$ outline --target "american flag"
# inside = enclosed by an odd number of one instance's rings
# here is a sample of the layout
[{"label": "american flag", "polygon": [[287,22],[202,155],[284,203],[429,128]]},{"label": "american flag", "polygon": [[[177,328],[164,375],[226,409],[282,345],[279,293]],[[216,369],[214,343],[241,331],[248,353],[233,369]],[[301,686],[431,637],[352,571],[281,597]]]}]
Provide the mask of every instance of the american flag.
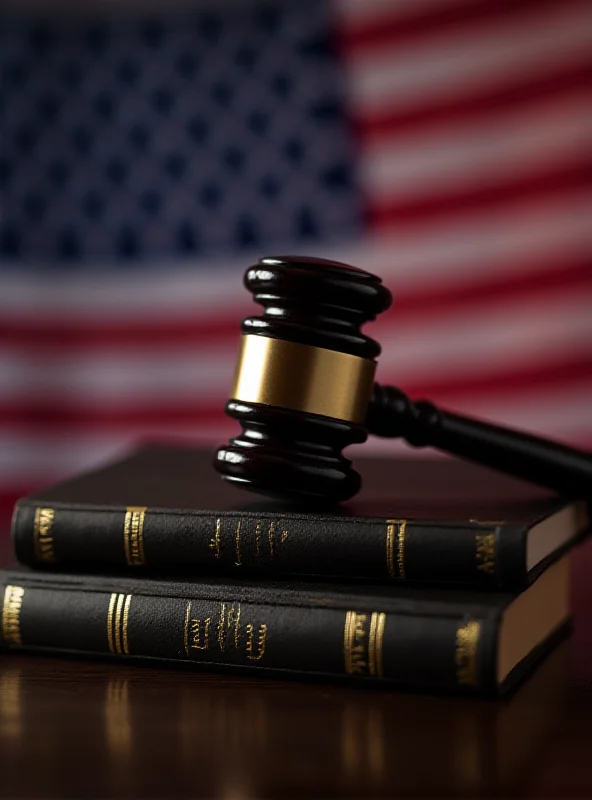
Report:
[{"label": "american flag", "polygon": [[[377,378],[451,409],[551,436],[584,447],[592,446],[592,4],[587,0],[282,0],[264,3],[226,0],[146,11],[137,4],[75,4],[41,18],[22,1],[0,18],[0,504],[7,510],[23,492],[108,458],[140,439],[165,435],[222,444],[236,428],[223,414],[236,354],[240,320],[254,309],[241,281],[243,270],[261,256],[290,252],[341,260],[379,274],[395,294],[394,306],[370,330],[383,346]],[[363,446],[393,449],[394,444],[373,442]]]}]

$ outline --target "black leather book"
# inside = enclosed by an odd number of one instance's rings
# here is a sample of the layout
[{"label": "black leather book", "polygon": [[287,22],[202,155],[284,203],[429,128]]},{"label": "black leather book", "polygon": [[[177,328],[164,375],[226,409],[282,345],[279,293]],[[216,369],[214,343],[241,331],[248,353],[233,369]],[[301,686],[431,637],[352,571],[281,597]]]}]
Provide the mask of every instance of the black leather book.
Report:
[{"label": "black leather book", "polygon": [[363,490],[353,501],[325,510],[276,504],[225,484],[212,468],[212,452],[180,446],[151,445],[141,448],[127,458],[18,501],[13,518],[13,539],[18,561],[31,567],[98,572],[118,571],[275,578],[353,579],[379,581],[393,585],[418,582],[512,591],[521,590],[578,538],[590,522],[585,503],[572,503],[514,479],[452,459],[427,461],[361,457],[355,461],[363,476]]},{"label": "black leather book", "polygon": [[158,659],[218,669],[233,669],[340,678],[420,690],[445,690],[475,694],[501,694],[516,682],[564,630],[569,620],[569,555],[552,564],[523,594],[443,591],[356,585],[271,583],[243,581],[223,583],[213,578],[196,582],[117,577],[85,576],[18,570],[0,571],[0,595],[3,599],[1,635],[2,647],[8,649],[111,656],[115,658]]}]

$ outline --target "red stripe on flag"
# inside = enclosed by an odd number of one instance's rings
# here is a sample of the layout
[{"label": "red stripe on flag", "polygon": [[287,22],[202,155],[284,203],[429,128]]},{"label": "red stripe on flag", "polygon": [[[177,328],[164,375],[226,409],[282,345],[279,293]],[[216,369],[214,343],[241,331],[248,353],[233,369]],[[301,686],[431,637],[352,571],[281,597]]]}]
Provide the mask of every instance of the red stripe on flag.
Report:
[{"label": "red stripe on flag", "polygon": [[494,276],[483,280],[467,281],[451,290],[426,285],[412,293],[398,295],[395,288],[393,305],[373,324],[372,335],[380,337],[379,331],[383,325],[387,327],[403,320],[407,321],[416,317],[427,316],[433,320],[433,313],[455,313],[464,308],[488,307],[494,302],[501,313],[506,302],[514,304],[521,299],[528,301],[530,307],[536,306],[547,295],[554,295],[559,291],[567,289],[586,291],[592,289],[592,257],[584,254],[580,258],[575,257],[564,259],[556,256],[555,265],[543,270],[531,267],[530,254],[515,263],[513,270],[507,262],[504,266],[508,274],[501,279]]},{"label": "red stripe on flag", "polygon": [[540,364],[529,363],[498,373],[490,373],[440,380],[433,380],[427,377],[422,381],[400,387],[416,400],[425,397],[438,403],[457,402],[461,396],[464,402],[468,399],[483,397],[498,400],[501,396],[505,400],[528,392],[532,393],[561,386],[561,388],[592,387],[592,347],[590,352],[565,357],[558,361],[551,361]]},{"label": "red stripe on flag", "polygon": [[369,20],[344,18],[339,30],[339,35],[342,48],[352,54],[371,52],[382,48],[392,49],[430,36],[450,33],[450,28],[475,27],[486,30],[488,25],[492,23],[520,18],[524,12],[536,11],[538,16],[548,8],[564,9],[568,4],[576,8],[582,6],[581,0],[576,0],[570,3],[566,0],[495,0],[466,0],[458,3],[444,5],[426,10],[422,6],[421,1],[417,3],[418,12],[404,17],[396,13],[396,8],[388,8],[388,13],[377,15]]},{"label": "red stripe on flag", "polygon": [[48,352],[54,349],[77,350],[98,350],[132,346],[153,347],[175,345],[191,347],[223,341],[239,340],[241,320],[249,314],[257,313],[255,308],[246,304],[244,309],[233,312],[231,319],[221,311],[214,322],[201,318],[196,313],[185,319],[178,315],[159,319],[160,309],[155,309],[151,320],[139,320],[81,319],[70,323],[66,320],[44,319],[39,313],[30,319],[25,312],[18,318],[0,321],[0,343],[19,350],[27,348],[40,348]]},{"label": "red stripe on flag", "polygon": [[563,96],[575,90],[589,90],[592,80],[592,67],[589,62],[582,63],[579,59],[578,63],[562,65],[561,71],[548,75],[527,76],[517,75],[494,89],[470,91],[464,95],[440,98],[437,104],[429,103],[418,108],[399,111],[396,106],[392,107],[387,104],[377,114],[369,111],[357,114],[355,107],[351,113],[354,127],[365,148],[387,138],[392,139],[411,130],[429,129],[448,124],[470,122],[483,115],[492,115],[517,108],[523,108],[526,103],[537,103],[557,95]]},{"label": "red stripe on flag", "polygon": [[555,168],[547,172],[525,177],[521,176],[514,180],[509,179],[500,184],[485,186],[458,191],[452,185],[449,193],[436,197],[429,195],[414,202],[404,201],[368,200],[367,216],[368,222],[372,227],[379,229],[389,229],[401,224],[423,224],[442,217],[457,216],[471,211],[482,210],[494,210],[511,202],[519,201],[523,202],[536,200],[546,195],[555,196],[557,192],[582,189],[590,186],[590,164],[582,164],[574,166]]},{"label": "red stripe on flag", "polygon": [[210,424],[224,424],[226,419],[223,412],[225,399],[221,397],[218,404],[204,404],[200,397],[196,397],[194,402],[188,400],[164,402],[160,400],[145,407],[107,408],[103,406],[73,405],[65,398],[63,402],[36,402],[24,400],[14,404],[10,403],[0,404],[0,427],[6,427],[12,432],[20,428],[27,431],[38,430],[57,430],[66,432],[76,430],[94,433],[98,430],[127,432],[131,430],[134,434],[144,428],[186,426],[189,433],[191,427],[206,422]]}]

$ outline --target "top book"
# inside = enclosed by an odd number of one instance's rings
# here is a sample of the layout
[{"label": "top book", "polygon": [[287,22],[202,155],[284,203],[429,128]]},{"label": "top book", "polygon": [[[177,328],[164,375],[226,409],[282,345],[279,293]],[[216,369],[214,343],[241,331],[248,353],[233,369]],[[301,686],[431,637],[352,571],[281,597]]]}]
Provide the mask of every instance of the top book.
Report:
[{"label": "top book", "polygon": [[572,502],[522,482],[464,462],[442,458],[431,460],[359,457],[355,463],[363,478],[363,490],[350,502],[325,510],[277,503],[240,490],[222,481],[212,467],[212,451],[174,444],[154,444],[141,447],[126,458],[18,500],[13,517],[13,539],[17,560],[30,567],[99,572],[114,571],[216,575],[357,579],[391,583],[419,583],[521,592],[588,529],[591,517],[586,502]]}]

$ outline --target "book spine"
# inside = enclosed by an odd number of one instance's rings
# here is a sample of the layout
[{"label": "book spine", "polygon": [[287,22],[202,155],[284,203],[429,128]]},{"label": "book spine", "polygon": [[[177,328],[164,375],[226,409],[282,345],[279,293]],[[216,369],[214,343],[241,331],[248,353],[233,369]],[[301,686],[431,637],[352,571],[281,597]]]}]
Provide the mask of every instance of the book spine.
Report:
[{"label": "book spine", "polygon": [[36,569],[55,566],[67,569],[113,569],[137,572],[147,569],[201,573],[256,574],[273,578],[287,576],[357,579],[397,583],[425,582],[520,591],[527,583],[523,529],[498,522],[435,523],[417,520],[234,513],[209,513],[165,511],[139,507],[100,508],[36,505],[20,502],[13,517],[13,540],[18,561]]},{"label": "book spine", "polygon": [[11,650],[35,650],[168,660],[204,665],[212,668],[229,667],[359,679],[371,683],[390,682],[406,688],[459,690],[468,693],[488,693],[493,687],[495,621],[472,618],[384,613],[380,609],[352,608],[347,611],[335,608],[243,603],[229,597],[218,600],[139,595],[122,592],[104,592],[8,584],[4,583],[2,593],[1,647]]}]

